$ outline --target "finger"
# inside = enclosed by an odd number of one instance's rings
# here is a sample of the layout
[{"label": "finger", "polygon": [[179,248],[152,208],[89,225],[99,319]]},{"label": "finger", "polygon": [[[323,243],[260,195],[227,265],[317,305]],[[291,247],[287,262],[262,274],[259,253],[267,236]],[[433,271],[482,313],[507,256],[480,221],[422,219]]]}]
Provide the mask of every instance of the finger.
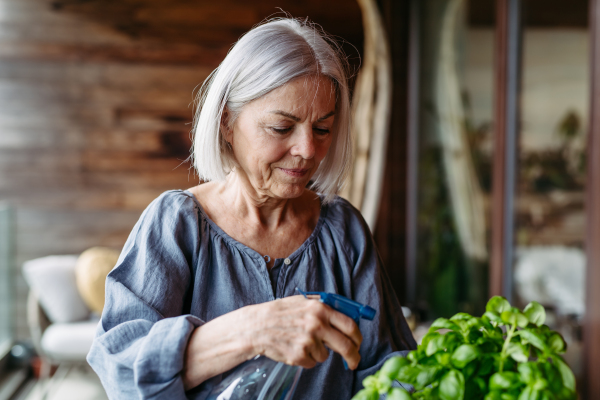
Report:
[{"label": "finger", "polygon": [[316,341],[314,346],[310,349],[310,354],[311,356],[316,362],[321,363],[325,361],[326,361],[329,356],[329,352],[322,341],[318,340],[320,341]]},{"label": "finger", "polygon": [[331,309],[331,313],[329,315],[329,323],[335,328],[354,342],[357,347],[360,347],[363,339],[362,335],[356,323],[349,317],[341,313]]},{"label": "finger", "polygon": [[346,361],[350,369],[354,369],[357,367],[360,360],[359,347],[347,336],[334,328],[324,330],[322,340],[329,348],[342,356]]},{"label": "finger", "polygon": [[310,369],[316,366],[317,362],[311,357],[305,357],[290,365],[297,365],[305,369]]}]

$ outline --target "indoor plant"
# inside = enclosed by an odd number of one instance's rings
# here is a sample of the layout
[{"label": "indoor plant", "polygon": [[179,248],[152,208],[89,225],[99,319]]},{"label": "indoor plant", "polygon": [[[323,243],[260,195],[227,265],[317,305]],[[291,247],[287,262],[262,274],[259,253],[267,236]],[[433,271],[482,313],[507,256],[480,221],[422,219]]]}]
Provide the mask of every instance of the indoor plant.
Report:
[{"label": "indoor plant", "polygon": [[[377,400],[381,394],[387,394],[387,400],[426,399],[458,400],[463,399],[508,400],[527,400],[576,399],[575,380],[573,373],[560,355],[566,350],[566,345],[561,335],[544,325],[546,315],[544,307],[535,301],[527,305],[523,311],[511,306],[505,298],[497,296],[489,300],[483,317],[474,317],[465,313],[459,313],[448,319],[440,318],[435,321],[417,349],[404,358],[394,357],[388,360],[378,372],[363,381],[364,388],[354,396],[353,400]],[[415,392],[409,393],[403,389],[391,387],[394,380],[410,384],[415,388]]]}]

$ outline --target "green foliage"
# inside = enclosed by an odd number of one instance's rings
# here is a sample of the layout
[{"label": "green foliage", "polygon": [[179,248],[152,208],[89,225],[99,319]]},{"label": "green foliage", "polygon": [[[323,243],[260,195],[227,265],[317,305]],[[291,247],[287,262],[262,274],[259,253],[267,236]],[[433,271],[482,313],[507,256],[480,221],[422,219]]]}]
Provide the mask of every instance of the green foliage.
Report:
[{"label": "green foliage", "polygon": [[[448,319],[440,318],[435,321],[417,349],[404,358],[394,357],[386,361],[380,370],[363,381],[364,388],[352,400],[377,400],[380,395],[387,394],[387,400],[427,399],[437,400],[573,400],[577,398],[573,373],[560,355],[566,351],[566,345],[561,335],[543,325],[546,315],[543,306],[533,301],[522,311],[510,305],[503,297],[496,296],[489,300],[483,317],[474,317],[465,313],[459,313]],[[416,390],[412,394],[400,388],[393,388],[391,383],[395,380],[412,385]],[[442,328],[446,333],[439,333]]]}]

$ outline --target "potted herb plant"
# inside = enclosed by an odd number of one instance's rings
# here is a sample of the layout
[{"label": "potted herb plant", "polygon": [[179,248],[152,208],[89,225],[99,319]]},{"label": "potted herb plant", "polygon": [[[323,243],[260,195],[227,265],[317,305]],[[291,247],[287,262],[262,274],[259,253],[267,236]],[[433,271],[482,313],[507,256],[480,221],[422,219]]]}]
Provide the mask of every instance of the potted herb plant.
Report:
[{"label": "potted herb plant", "polygon": [[[381,394],[386,394],[388,400],[429,399],[452,400],[473,399],[496,400],[568,400],[577,398],[574,375],[561,356],[566,351],[566,345],[561,335],[545,326],[546,310],[536,301],[526,306],[523,311],[511,306],[505,298],[497,296],[489,300],[483,317],[476,317],[461,312],[448,319],[440,318],[435,321],[417,349],[405,357],[394,357],[388,360],[377,373],[363,380],[364,388],[354,396],[352,400],[377,400]],[[411,385],[416,389],[413,393],[391,386],[394,379]]]}]

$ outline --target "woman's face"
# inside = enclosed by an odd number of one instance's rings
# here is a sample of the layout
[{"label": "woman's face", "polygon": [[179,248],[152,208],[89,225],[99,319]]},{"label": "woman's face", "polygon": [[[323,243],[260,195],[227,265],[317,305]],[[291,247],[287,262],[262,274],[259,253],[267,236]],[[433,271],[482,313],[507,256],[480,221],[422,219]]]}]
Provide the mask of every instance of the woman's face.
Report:
[{"label": "woman's face", "polygon": [[326,154],[332,142],[336,93],[334,85],[328,78],[322,76],[298,78],[245,105],[240,113],[226,139],[231,143],[235,157],[239,165],[235,171],[248,181],[258,195],[279,198],[294,198],[300,196]]}]

